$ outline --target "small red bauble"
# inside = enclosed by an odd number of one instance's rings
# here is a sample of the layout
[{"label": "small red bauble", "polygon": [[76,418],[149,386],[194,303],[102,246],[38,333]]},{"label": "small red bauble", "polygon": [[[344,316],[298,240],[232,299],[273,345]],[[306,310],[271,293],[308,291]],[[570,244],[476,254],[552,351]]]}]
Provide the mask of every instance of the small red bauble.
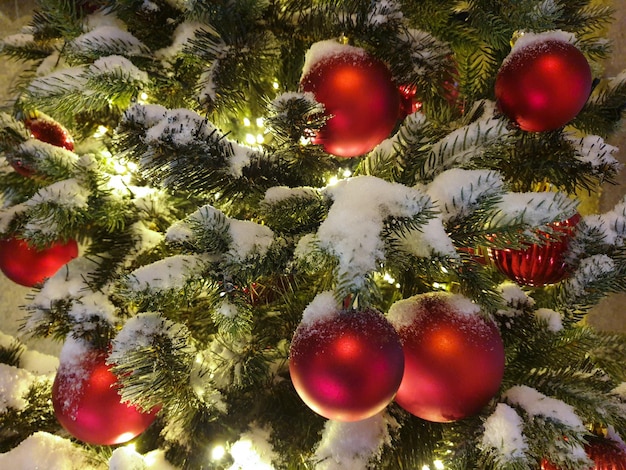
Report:
[{"label": "small red bauble", "polygon": [[509,55],[504,61],[496,77],[495,94],[499,108],[506,116],[517,123],[522,130],[534,132],[554,130],[563,126],[576,117],[586,103],[592,89],[592,76],[590,66],[581,51],[567,40],[567,36],[562,37],[554,33],[548,34],[544,33],[520,38]]},{"label": "small red bauble", "polygon": [[[601,437],[594,436],[586,439],[589,441],[585,446],[585,450],[589,458],[594,462],[594,466],[588,470],[626,470],[626,449],[614,440]],[[544,458],[541,463],[541,470],[561,470],[561,468],[553,464]]]},{"label": "small red bauble", "polygon": [[78,256],[78,245],[76,241],[71,239],[66,242],[55,242],[40,250],[31,246],[25,240],[12,237],[0,241],[0,270],[15,283],[28,287],[32,287],[41,283],[46,279],[53,276],[60,268]]},{"label": "small red bauble", "polygon": [[367,153],[388,137],[397,123],[401,108],[400,92],[394,83],[390,72],[386,65],[360,48],[338,44],[333,41],[323,41],[313,45],[307,54],[305,68],[300,84],[302,91],[313,93],[316,100],[324,106],[329,119],[312,142],[321,144],[328,153],[341,157],[354,157]]},{"label": "small red bauble", "polygon": [[292,381],[300,397],[313,411],[327,418],[340,421],[354,421],[366,419],[381,411],[392,401],[402,378],[404,359],[399,338],[394,328],[379,312],[372,310],[343,310],[309,323],[301,323],[294,334],[290,349],[289,367]]},{"label": "small red bauble", "polygon": [[399,333],[404,350],[405,360],[404,376],[396,396],[396,402],[403,408],[417,417],[434,422],[451,422],[476,414],[498,392],[504,372],[505,356],[503,343],[496,324],[481,316],[479,308],[464,296],[442,292],[434,292],[416,296],[396,302],[390,309],[388,317]]},{"label": "small red bauble", "polygon": [[569,241],[573,234],[574,229],[580,219],[580,215],[576,214],[565,221],[548,224],[553,230],[553,239],[544,245],[533,244],[522,250],[504,249],[489,249],[489,255],[498,270],[514,281],[522,285],[539,287],[558,282],[566,278],[569,273],[569,267],[565,261],[565,254],[569,246]]},{"label": "small red bauble", "polygon": [[51,118],[43,115],[39,115],[36,117],[32,117],[25,120],[25,126],[30,132],[33,138],[70,151],[74,151],[74,139],[66,128]]},{"label": "small red bauble", "polygon": [[106,364],[107,351],[102,350],[89,350],[81,355],[79,363],[61,363],[56,375],[52,389],[52,401],[56,418],[66,431],[76,438],[86,443],[98,445],[111,445],[123,443],[141,434],[156,418],[158,407],[146,413],[142,412],[133,405],[121,402],[121,397],[118,391],[117,377],[111,372],[111,366]]}]

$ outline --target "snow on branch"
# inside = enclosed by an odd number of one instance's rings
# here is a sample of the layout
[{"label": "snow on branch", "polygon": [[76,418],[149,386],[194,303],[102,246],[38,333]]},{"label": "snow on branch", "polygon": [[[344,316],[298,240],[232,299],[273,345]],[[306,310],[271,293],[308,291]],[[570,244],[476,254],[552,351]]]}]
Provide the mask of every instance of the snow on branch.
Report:
[{"label": "snow on branch", "polygon": [[457,168],[445,171],[439,175],[428,185],[427,192],[441,213],[444,223],[457,218],[467,216],[477,205],[480,199],[501,193],[503,185],[502,177],[496,172],[481,170],[465,170]]},{"label": "snow on branch", "polygon": [[332,201],[328,215],[317,231],[317,237],[320,249],[338,258],[338,278],[343,279],[352,279],[357,288],[363,285],[366,276],[375,270],[385,258],[384,249],[384,241],[381,236],[386,223],[395,219],[405,219],[416,220],[431,207],[430,200],[423,192],[397,183],[393,183],[371,176],[361,176],[341,181],[337,185],[325,187],[322,193]]},{"label": "snow on branch", "polygon": [[84,56],[89,55],[101,56],[114,55],[137,56],[149,53],[149,49],[138,39],[130,33],[112,25],[103,25],[77,37],[67,44],[68,52],[78,55]]},{"label": "snow on branch", "polygon": [[209,261],[204,257],[193,255],[175,255],[155,262],[137,269],[128,276],[127,285],[133,292],[163,292],[181,289],[189,282],[193,279],[197,279]]},{"label": "snow on branch", "polygon": [[[164,173],[163,181],[166,185],[180,183],[180,174],[183,168],[190,173],[206,168],[222,168],[235,178],[241,176],[243,168],[247,166],[253,158],[258,156],[258,151],[228,139],[224,134],[205,118],[193,111],[186,109],[167,109],[157,105],[141,105],[137,104],[127,109],[120,124],[132,128],[140,124],[145,130],[144,142],[147,147],[139,157],[142,165]],[[158,158],[165,153],[172,154],[182,155],[175,160]],[[176,169],[175,176],[167,176]]]},{"label": "snow on branch", "polygon": [[572,135],[564,137],[569,141],[576,151],[576,158],[581,161],[590,165],[594,172],[603,173],[608,169],[617,172],[624,166],[613,156],[619,149],[606,143],[602,137],[593,135],[588,135],[581,138]]},{"label": "snow on branch", "polygon": [[432,178],[447,169],[464,164],[473,158],[481,154],[486,148],[511,132],[508,128],[508,120],[496,117],[495,112],[495,103],[486,102],[487,106],[479,120],[453,131],[444,138],[433,145],[421,171],[422,175],[426,178]]},{"label": "snow on branch", "polygon": [[498,228],[510,225],[527,225],[531,227],[537,227],[557,221],[562,221],[574,215],[576,211],[577,202],[569,198],[566,194],[558,192],[527,192],[525,193],[509,193],[503,194],[501,199],[496,205],[494,213],[489,222],[489,228]]},{"label": "snow on branch", "polygon": [[210,205],[206,205],[201,207],[185,219],[174,224],[169,228],[166,234],[166,240],[172,243],[192,244],[200,250],[213,255],[224,255],[228,261],[236,263],[243,263],[258,256],[265,256],[274,240],[274,234],[270,228],[251,221],[228,218],[219,210]]},{"label": "snow on branch", "polygon": [[398,424],[389,416],[382,412],[370,418],[354,422],[343,422],[328,420],[322,432],[322,438],[312,459],[316,462],[316,470],[332,470],[366,468],[367,464],[380,456],[384,446],[391,444],[390,429],[397,428]]},{"label": "snow on branch", "polygon": [[498,403],[494,412],[485,420],[484,427],[484,431],[480,445],[481,449],[490,453],[499,467],[517,460],[525,460],[525,453],[528,449],[528,444],[523,433],[523,422],[521,418],[511,406],[503,403]]}]

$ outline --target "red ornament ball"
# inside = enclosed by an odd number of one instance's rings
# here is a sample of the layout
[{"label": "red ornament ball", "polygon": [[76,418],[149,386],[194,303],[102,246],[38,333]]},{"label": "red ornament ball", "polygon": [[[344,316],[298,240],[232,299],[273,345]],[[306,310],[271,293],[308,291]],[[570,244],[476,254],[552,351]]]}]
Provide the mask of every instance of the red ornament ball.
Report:
[{"label": "red ornament ball", "polygon": [[483,317],[478,306],[462,295],[442,292],[432,292],[401,300],[392,305],[387,316],[399,333],[404,350],[405,362],[404,376],[396,396],[396,402],[411,414],[426,420],[436,422],[451,422],[476,414],[498,392],[504,372],[505,356],[503,343],[496,324]]},{"label": "red ornament ball", "polygon": [[522,285],[539,287],[558,282],[566,278],[570,272],[569,265],[564,261],[574,229],[580,220],[580,215],[576,214],[565,221],[549,224],[553,231],[552,239],[545,244],[532,244],[523,250],[505,249],[489,249],[489,255],[498,270],[514,281]]},{"label": "red ornament ball", "polygon": [[49,117],[38,113],[36,117],[30,117],[25,120],[25,126],[30,132],[33,138],[70,151],[74,151],[74,140],[67,129],[61,124]]},{"label": "red ornament ball", "polygon": [[314,44],[308,52],[300,85],[302,91],[314,93],[316,101],[324,105],[328,120],[312,141],[316,144],[321,144],[328,153],[341,157],[353,157],[365,154],[388,137],[397,123],[401,110],[401,101],[399,89],[394,83],[390,72],[386,65],[362,49],[346,45],[341,45],[333,41],[323,41]]},{"label": "red ornament ball", "polygon": [[98,445],[113,445],[129,441],[143,432],[156,418],[158,407],[148,412],[143,412],[134,406],[123,402],[118,391],[117,378],[106,363],[107,352],[103,350],[89,350],[81,353],[80,357],[64,362],[61,354],[61,363],[52,386],[52,401],[56,418],[66,431],[76,438],[86,443]]},{"label": "red ornament ball", "polygon": [[60,241],[54,242],[45,248],[39,249],[33,247],[25,240],[13,237],[0,240],[0,270],[15,283],[28,287],[32,287],[40,284],[46,279],[51,277],[63,266],[78,256],[78,243],[72,239],[65,242]]},{"label": "red ornament ball", "polygon": [[554,33],[542,33],[520,38],[509,55],[504,61],[496,77],[495,94],[499,108],[508,118],[516,122],[523,131],[540,132],[558,129],[576,117],[586,103],[592,89],[592,76],[589,64],[581,51],[567,40],[567,36],[562,38]]},{"label": "red ornament ball", "polygon": [[[626,470],[626,449],[614,440],[597,436],[587,438],[588,442],[585,446],[586,455],[594,462],[594,466],[588,470]],[[541,463],[541,470],[561,470],[561,468],[548,461],[547,459],[543,459]]]},{"label": "red ornament ball", "polygon": [[290,348],[289,368],[293,384],[300,397],[315,412],[329,419],[348,422],[366,419],[383,410],[393,399],[402,378],[404,359],[399,337],[390,323],[377,310],[357,310],[330,311],[322,318],[312,321],[303,321],[296,330]]}]

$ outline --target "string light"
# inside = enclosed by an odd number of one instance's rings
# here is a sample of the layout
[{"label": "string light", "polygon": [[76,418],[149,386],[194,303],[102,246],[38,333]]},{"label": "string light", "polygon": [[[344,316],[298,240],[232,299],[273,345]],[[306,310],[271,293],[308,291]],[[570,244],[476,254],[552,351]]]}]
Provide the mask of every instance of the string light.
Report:
[{"label": "string light", "polygon": [[223,459],[224,458],[226,454],[226,447],[220,444],[217,444],[212,448],[211,453],[211,460],[215,461],[219,461]]},{"label": "string light", "polygon": [[[435,460],[433,463],[435,470],[443,470],[446,468],[441,460]],[[423,465],[421,470],[431,470],[430,466],[426,465]]]},{"label": "string light", "polygon": [[108,128],[107,127],[103,125],[99,125],[96,131],[94,132],[93,137],[96,138],[100,138],[104,136],[108,132]]}]

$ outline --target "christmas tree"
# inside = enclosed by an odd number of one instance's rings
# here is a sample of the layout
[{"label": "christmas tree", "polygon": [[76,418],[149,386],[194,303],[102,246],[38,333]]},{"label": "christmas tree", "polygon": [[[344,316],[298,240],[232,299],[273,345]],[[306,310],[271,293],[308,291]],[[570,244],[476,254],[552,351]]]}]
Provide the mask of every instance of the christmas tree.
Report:
[{"label": "christmas tree", "polygon": [[586,210],[581,202],[621,171],[616,148],[605,141],[620,126],[626,99],[626,74],[606,78],[601,65],[612,49],[604,35],[613,15],[610,6],[591,0],[513,1],[361,0],[40,0],[29,26],[2,41],[2,53],[28,65],[15,82],[14,99],[0,114],[1,180],[0,267],[7,278],[31,289],[21,329],[30,338],[51,338],[63,345],[55,369],[16,339],[0,338],[0,464],[3,468],[220,469],[626,469],[626,343],[623,335],[598,331],[584,321],[588,312],[610,294],[626,291],[626,199],[607,212]]}]

